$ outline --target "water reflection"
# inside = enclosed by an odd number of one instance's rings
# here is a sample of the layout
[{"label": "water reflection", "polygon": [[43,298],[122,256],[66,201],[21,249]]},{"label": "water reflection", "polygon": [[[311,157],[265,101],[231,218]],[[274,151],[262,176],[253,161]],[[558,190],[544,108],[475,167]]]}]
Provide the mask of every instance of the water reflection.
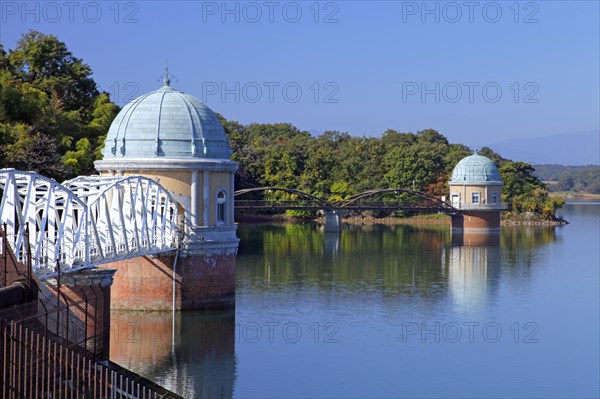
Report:
[{"label": "water reflection", "polygon": [[[372,342],[374,346],[379,341],[398,344],[398,334],[404,321],[441,320],[485,320],[485,306],[502,301],[502,282],[509,282],[521,292],[528,292],[532,274],[545,264],[545,245],[562,239],[556,228],[526,227],[503,227],[500,233],[452,235],[448,226],[374,225],[346,226],[340,234],[322,233],[317,226],[310,224],[270,225],[239,225],[238,233],[241,239],[237,264],[237,312],[201,313],[191,312],[177,313],[174,324],[171,313],[112,312],[111,359],[188,398],[235,396],[234,385],[261,375],[249,377],[248,364],[288,356],[297,360],[309,353],[317,358],[321,350],[336,350],[342,346],[319,347],[293,346],[284,340],[258,344],[239,335],[235,318],[243,326],[297,323],[313,344],[314,325],[331,322],[339,326],[339,339]],[[236,362],[236,342],[238,346],[237,357],[246,354],[245,361]],[[235,379],[240,366],[246,379]]]},{"label": "water reflection", "polygon": [[337,232],[324,232],[325,242],[324,247],[324,251],[326,259],[329,259],[330,262],[334,262],[338,260],[341,253],[341,234]]},{"label": "water reflection", "polygon": [[238,292],[259,295],[268,290],[294,290],[319,288],[322,292],[334,292],[350,295],[360,292],[369,292],[373,289],[383,290],[384,295],[396,295],[402,292],[411,295],[418,293],[429,297],[430,290],[440,286],[442,277],[439,268],[442,248],[450,241],[450,233],[446,226],[432,227],[410,226],[384,226],[378,225],[350,226],[341,233],[321,233],[316,225],[291,225],[241,225],[238,232],[241,238],[237,270]]},{"label": "water reflection", "polygon": [[470,310],[482,308],[487,301],[488,297],[493,293],[499,279],[500,261],[501,257],[500,232],[452,232],[452,245],[443,250],[442,268],[447,274],[449,291],[455,306]]},{"label": "water reflection", "polygon": [[452,235],[448,226],[376,225],[347,225],[341,233],[322,233],[317,226],[306,224],[271,225],[241,225],[238,230],[241,240],[237,267],[238,296],[264,297],[266,292],[285,291],[299,295],[332,294],[377,299],[393,299],[398,297],[410,301],[416,298],[422,304],[436,305],[441,302],[456,301],[458,306],[480,306],[493,291],[499,281],[502,268],[529,268],[539,262],[540,248],[558,239],[554,227],[503,227],[500,233],[464,233]]},{"label": "water reflection", "polygon": [[111,311],[111,360],[128,368],[161,385],[187,398],[203,398],[232,397],[236,371],[235,348],[235,312],[177,312],[174,319],[171,312],[141,312]]}]

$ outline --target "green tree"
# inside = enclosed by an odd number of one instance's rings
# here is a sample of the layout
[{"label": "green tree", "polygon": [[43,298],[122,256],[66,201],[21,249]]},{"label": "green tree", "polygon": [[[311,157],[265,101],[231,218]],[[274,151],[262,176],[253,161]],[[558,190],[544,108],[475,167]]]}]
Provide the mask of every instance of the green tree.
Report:
[{"label": "green tree", "polygon": [[418,132],[417,135],[419,141],[427,143],[449,145],[447,138],[434,129],[427,129]]},{"label": "green tree", "polygon": [[533,175],[534,169],[530,164],[523,162],[517,162],[507,161],[499,170],[504,184],[502,192],[502,196],[503,200],[509,203],[510,208],[513,213],[528,212],[536,213],[545,219],[554,219],[556,210],[564,204],[564,201],[550,197],[548,194],[547,186]]},{"label": "green tree", "polygon": [[85,136],[94,142],[94,158],[97,160],[102,158],[101,152],[103,148],[107,133],[112,122],[120,110],[118,106],[110,101],[109,95],[106,93],[101,93],[94,101],[91,121],[87,125],[84,131],[86,132]]},{"label": "green tree", "polygon": [[43,175],[54,177],[61,181],[65,176],[65,171],[60,159],[59,150],[59,145],[53,137],[40,133],[35,133],[31,134],[24,125],[17,125],[14,134],[16,140],[11,144],[5,145],[2,150],[3,155],[5,159],[6,166],[22,170],[33,170]]},{"label": "green tree", "polygon": [[517,197],[518,196],[525,194],[536,188],[545,188],[545,185],[533,175],[534,169],[530,164],[523,162],[506,162],[499,170],[502,179],[504,183],[503,192],[503,200],[508,201]]},{"label": "green tree", "polygon": [[86,111],[90,109],[98,92],[96,84],[91,77],[92,73],[90,67],[70,52],[64,42],[59,41],[55,35],[48,35],[35,31],[30,31],[18,41],[16,49],[10,52],[8,57],[18,79],[31,84],[43,90],[55,100],[57,108],[63,109],[67,111],[75,110]]},{"label": "green tree", "polygon": [[[7,52],[0,45],[0,151],[4,156],[0,163],[4,166],[36,171],[57,179],[74,177],[77,173],[88,174],[94,170],[90,153],[99,157],[105,135],[119,108],[110,101],[108,94],[98,92],[95,83],[91,77],[91,69],[69,51],[66,45],[54,36],[31,31],[19,40],[15,49]],[[48,154],[39,153],[44,147]]]},{"label": "green tree", "polygon": [[499,168],[503,166],[505,162],[510,161],[506,159],[505,159],[499,154],[488,147],[482,147],[478,152],[478,154],[486,157],[493,161],[498,168],[499,166]]},{"label": "green tree", "polygon": [[560,191],[569,191],[573,189],[575,181],[572,175],[565,173],[566,174],[561,174],[558,180],[558,184]]},{"label": "green tree", "polygon": [[67,151],[62,158],[62,162],[67,169],[67,174],[71,176],[84,175],[90,173],[93,169],[93,163],[94,157],[92,151],[92,146],[87,138],[81,138],[76,144],[76,151]]},{"label": "green tree", "polygon": [[384,159],[384,165],[387,170],[385,177],[389,188],[398,188],[413,189],[423,191],[427,186],[436,182],[445,169],[444,160],[443,144],[436,144],[420,142],[410,146],[392,148],[386,155]]},{"label": "green tree", "polygon": [[331,187],[331,194],[328,199],[331,202],[337,202],[345,199],[351,196],[352,192],[347,182],[335,182]]}]

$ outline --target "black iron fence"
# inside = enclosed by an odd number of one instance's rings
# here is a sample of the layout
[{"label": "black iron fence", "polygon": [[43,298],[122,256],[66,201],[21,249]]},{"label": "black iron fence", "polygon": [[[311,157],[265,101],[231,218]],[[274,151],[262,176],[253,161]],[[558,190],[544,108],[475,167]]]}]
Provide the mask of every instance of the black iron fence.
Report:
[{"label": "black iron fence", "polygon": [[179,398],[158,387],[148,386],[147,381],[111,367],[109,362],[99,362],[48,337],[25,326],[20,322],[8,322],[3,319],[1,328],[2,366],[2,397],[8,399],[35,398]]},{"label": "black iron fence", "polygon": [[81,292],[83,299],[76,301],[68,299],[61,291],[59,281],[56,292],[31,274],[30,261],[23,262],[14,255],[6,242],[6,235],[0,234],[4,268],[0,271],[3,285],[8,285],[17,280],[25,281],[32,292],[31,298],[18,305],[7,306],[0,309],[0,397],[12,399],[47,398],[107,398],[182,398],[177,395],[101,357],[105,335],[104,295],[102,287],[89,287]]}]

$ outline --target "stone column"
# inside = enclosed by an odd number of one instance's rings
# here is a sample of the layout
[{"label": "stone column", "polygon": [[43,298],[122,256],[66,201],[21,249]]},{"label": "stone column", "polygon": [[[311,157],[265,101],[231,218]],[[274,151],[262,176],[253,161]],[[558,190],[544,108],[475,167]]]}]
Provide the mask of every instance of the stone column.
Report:
[{"label": "stone column", "polygon": [[234,219],[234,204],[235,200],[234,198],[235,190],[234,173],[230,173],[229,175],[230,181],[230,193],[228,197],[228,204],[230,215],[230,217],[228,221],[228,224],[234,224],[235,220]]},{"label": "stone column", "polygon": [[203,216],[202,225],[207,226],[211,225],[209,220],[210,214],[210,171],[203,171]]},{"label": "stone column", "polygon": [[198,170],[193,170],[191,176],[191,215],[190,219],[193,226],[199,226],[198,198],[199,174]]},{"label": "stone column", "polygon": [[325,232],[341,232],[342,222],[342,216],[340,211],[332,210],[325,210]]},{"label": "stone column", "polygon": [[451,215],[451,222],[452,230],[463,230],[464,224],[464,218],[463,214],[458,214],[454,215]]}]

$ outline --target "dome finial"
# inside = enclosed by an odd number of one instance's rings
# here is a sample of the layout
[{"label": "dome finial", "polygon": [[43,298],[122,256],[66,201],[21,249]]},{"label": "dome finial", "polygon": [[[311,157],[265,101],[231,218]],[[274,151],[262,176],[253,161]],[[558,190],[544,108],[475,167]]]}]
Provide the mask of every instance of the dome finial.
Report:
[{"label": "dome finial", "polygon": [[170,82],[171,82],[169,77],[168,66],[168,60],[166,64],[165,72],[163,80],[164,85],[166,86],[170,86]]}]

